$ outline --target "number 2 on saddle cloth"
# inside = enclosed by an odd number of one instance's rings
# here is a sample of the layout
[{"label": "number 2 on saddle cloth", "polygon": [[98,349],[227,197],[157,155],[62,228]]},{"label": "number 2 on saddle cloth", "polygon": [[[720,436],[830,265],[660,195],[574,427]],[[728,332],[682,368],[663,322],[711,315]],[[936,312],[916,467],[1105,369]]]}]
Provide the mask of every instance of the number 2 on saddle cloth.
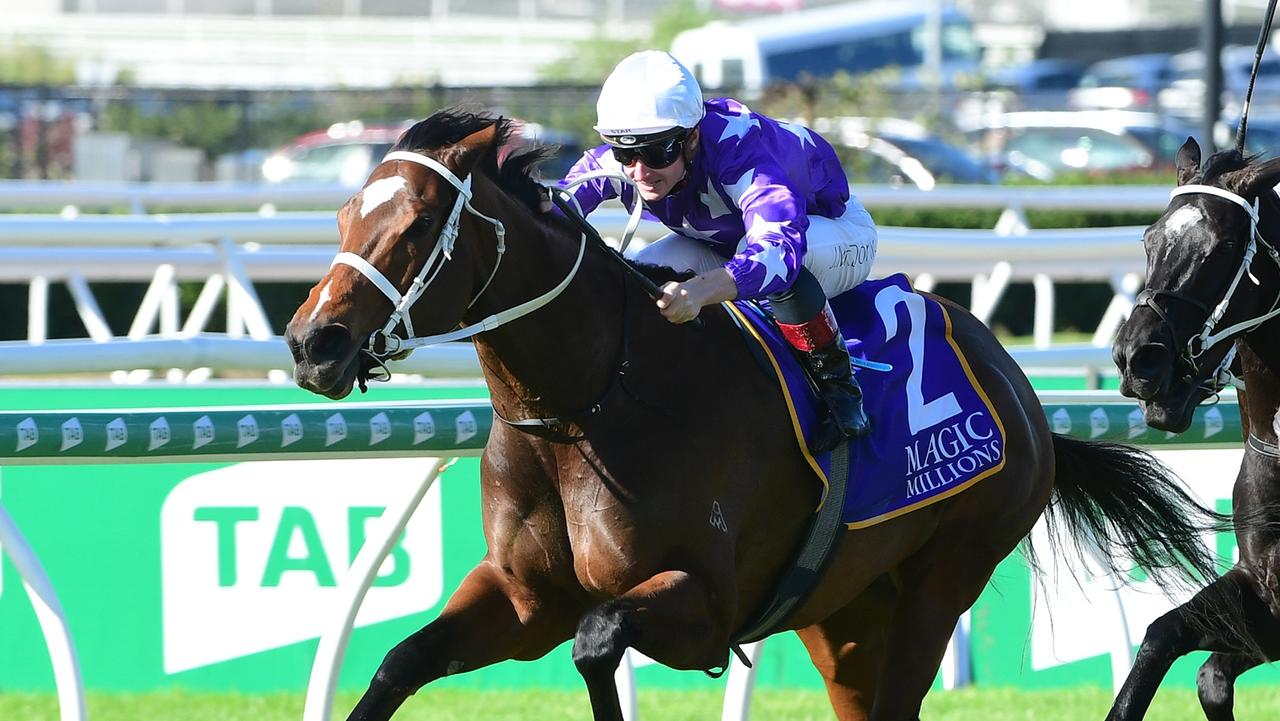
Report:
[{"label": "number 2 on saddle cloth", "polygon": [[[900,274],[868,281],[830,301],[856,366],[868,413],[876,421],[869,436],[849,441],[849,480],[842,519],[850,529],[870,526],[954,495],[1000,470],[1004,464],[1004,428],[991,403],[975,379],[967,361],[952,339],[950,317],[941,303],[913,291],[906,277]],[[824,486],[829,488],[830,454],[811,455],[803,438],[810,438],[821,408],[801,367],[784,339],[756,305],[735,302],[730,307],[754,342],[758,343],[787,401],[803,452]]]}]

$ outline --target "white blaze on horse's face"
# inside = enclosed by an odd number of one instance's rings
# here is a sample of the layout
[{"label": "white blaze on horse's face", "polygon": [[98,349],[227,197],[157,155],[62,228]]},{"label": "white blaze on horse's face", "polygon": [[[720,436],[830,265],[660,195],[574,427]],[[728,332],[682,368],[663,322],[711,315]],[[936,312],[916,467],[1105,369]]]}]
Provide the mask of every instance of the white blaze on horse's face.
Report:
[{"label": "white blaze on horse's face", "polygon": [[1204,217],[1200,209],[1193,206],[1184,206],[1175,211],[1168,219],[1165,225],[1170,232],[1179,233],[1187,227],[1193,225],[1202,221]]},{"label": "white blaze on horse's face", "polygon": [[390,200],[406,187],[406,178],[399,176],[390,176],[375,181],[363,189],[361,193],[362,199],[360,213],[362,219],[378,207]]},{"label": "white blaze on horse's face", "polygon": [[309,317],[309,322],[314,323],[319,314],[324,306],[331,298],[330,288],[333,282],[329,280],[323,287],[320,292],[314,308]]},{"label": "white blaze on horse's face", "polygon": [[[1201,223],[1205,217],[1199,208],[1188,205],[1177,209],[1165,220],[1164,229],[1167,235],[1180,235],[1187,229]],[[1170,255],[1179,244],[1172,242],[1164,242],[1162,262],[1168,262]]]}]

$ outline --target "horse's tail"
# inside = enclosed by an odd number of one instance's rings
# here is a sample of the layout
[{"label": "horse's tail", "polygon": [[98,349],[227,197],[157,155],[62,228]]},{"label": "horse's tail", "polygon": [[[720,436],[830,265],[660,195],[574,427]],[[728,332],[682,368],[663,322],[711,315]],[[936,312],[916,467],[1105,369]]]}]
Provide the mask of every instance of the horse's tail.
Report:
[{"label": "horse's tail", "polygon": [[1116,443],[1085,441],[1055,434],[1056,480],[1046,517],[1052,539],[1064,537],[1056,532],[1063,526],[1080,551],[1091,554],[1121,579],[1129,577],[1125,566],[1131,563],[1145,569],[1164,591],[1198,587],[1218,574],[1213,554],[1204,540],[1204,534],[1231,529],[1230,518],[1202,506],[1183,487],[1175,473],[1149,453],[1141,449]]}]

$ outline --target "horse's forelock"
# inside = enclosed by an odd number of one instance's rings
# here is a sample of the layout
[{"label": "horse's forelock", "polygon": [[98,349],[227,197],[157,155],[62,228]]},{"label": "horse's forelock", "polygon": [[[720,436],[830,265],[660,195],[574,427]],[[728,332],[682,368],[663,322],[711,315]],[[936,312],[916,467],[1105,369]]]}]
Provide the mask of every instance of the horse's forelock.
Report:
[{"label": "horse's forelock", "polygon": [[506,143],[512,131],[512,121],[506,118],[496,117],[480,112],[473,112],[456,108],[448,108],[437,112],[413,125],[401,135],[391,150],[420,151],[431,151],[445,149],[456,144],[473,133],[483,130],[497,123],[498,127],[494,144],[494,149]]},{"label": "horse's forelock", "polygon": [[1227,173],[1242,169],[1252,163],[1258,157],[1257,155],[1245,156],[1236,148],[1231,148],[1214,153],[1203,165],[1200,172],[1195,180],[1199,182],[1206,182],[1219,177]]},{"label": "horse's forelock", "polygon": [[482,155],[475,167],[496,182],[498,186],[519,200],[533,211],[538,212],[544,194],[534,172],[537,164],[553,155],[554,147],[542,146],[517,150],[509,154],[499,165],[499,150],[511,142],[518,128],[513,120],[455,108],[449,108],[437,112],[414,125],[404,132],[391,150],[430,151],[443,162],[448,162],[456,144],[472,134],[497,124],[495,138],[489,149]]}]

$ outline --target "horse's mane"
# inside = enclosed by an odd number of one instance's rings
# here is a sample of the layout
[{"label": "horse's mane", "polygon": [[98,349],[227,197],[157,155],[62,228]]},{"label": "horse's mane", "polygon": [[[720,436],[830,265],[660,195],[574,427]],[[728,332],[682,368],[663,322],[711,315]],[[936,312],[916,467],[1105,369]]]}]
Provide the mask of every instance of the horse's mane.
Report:
[{"label": "horse's mane", "polygon": [[[522,202],[535,214],[542,215],[541,204],[545,196],[542,183],[538,180],[536,166],[555,152],[554,146],[535,146],[515,149],[499,164],[499,150],[511,142],[517,129],[512,119],[454,108],[448,108],[437,112],[412,126],[402,134],[391,150],[434,151],[441,160],[447,159],[456,144],[469,135],[497,124],[494,142],[478,161],[475,167],[492,179],[503,190]],[[633,265],[660,286],[665,282],[687,280],[695,274],[689,271],[676,271],[668,267],[632,261]],[[560,219],[565,227],[571,227],[565,219]]]},{"label": "horse's mane", "polygon": [[1213,153],[1202,166],[1193,182],[1202,182],[1208,179],[1217,177],[1223,174],[1244,168],[1256,161],[1260,156],[1256,154],[1245,157],[1236,147]]},{"label": "horse's mane", "polygon": [[551,156],[556,148],[552,146],[534,146],[513,149],[499,164],[499,150],[511,143],[518,129],[514,120],[455,108],[448,108],[437,112],[412,126],[402,134],[391,150],[426,151],[440,151],[435,154],[443,161],[454,151],[453,146],[471,134],[497,124],[494,143],[484,153],[475,166],[506,192],[519,200],[535,213],[540,213],[540,204],[545,195],[536,173],[536,165]]},{"label": "horse's mane", "polygon": [[[1215,153],[1205,162],[1190,182],[1195,183],[1202,183],[1227,173],[1245,168],[1253,164],[1263,157],[1262,153],[1245,155],[1235,148],[1230,148]],[[1263,193],[1260,197],[1263,208],[1273,212],[1280,204],[1275,193]]]}]

